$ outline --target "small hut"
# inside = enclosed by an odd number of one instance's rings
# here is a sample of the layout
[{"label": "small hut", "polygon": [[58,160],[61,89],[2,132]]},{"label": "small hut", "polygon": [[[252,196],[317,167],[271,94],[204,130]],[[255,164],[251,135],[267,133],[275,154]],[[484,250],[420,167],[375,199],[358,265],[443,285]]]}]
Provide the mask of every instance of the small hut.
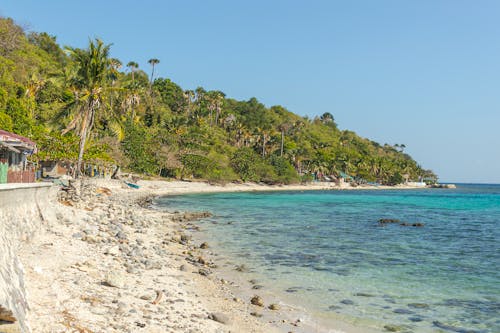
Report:
[{"label": "small hut", "polygon": [[36,143],[27,138],[4,130],[0,130],[0,183],[27,183],[35,181],[35,170],[34,166],[29,164],[27,158],[30,155],[37,152]]}]

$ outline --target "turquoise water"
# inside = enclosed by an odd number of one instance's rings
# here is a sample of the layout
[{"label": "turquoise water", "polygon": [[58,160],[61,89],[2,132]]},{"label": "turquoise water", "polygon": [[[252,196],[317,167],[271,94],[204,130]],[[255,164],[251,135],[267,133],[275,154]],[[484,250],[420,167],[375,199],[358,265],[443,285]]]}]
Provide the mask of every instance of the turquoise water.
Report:
[{"label": "turquoise water", "polygon": [[[161,198],[158,203],[168,209],[191,210],[209,210],[215,214],[213,218],[199,222],[215,247],[237,263],[246,263],[266,288],[282,295],[289,301],[302,306],[325,322],[341,320],[357,326],[384,330],[384,326],[391,325],[404,332],[500,332],[500,185],[459,185],[457,189],[277,192],[201,194]],[[382,226],[377,222],[381,218],[392,218],[411,223],[424,223],[423,227],[402,226],[393,224]]]}]

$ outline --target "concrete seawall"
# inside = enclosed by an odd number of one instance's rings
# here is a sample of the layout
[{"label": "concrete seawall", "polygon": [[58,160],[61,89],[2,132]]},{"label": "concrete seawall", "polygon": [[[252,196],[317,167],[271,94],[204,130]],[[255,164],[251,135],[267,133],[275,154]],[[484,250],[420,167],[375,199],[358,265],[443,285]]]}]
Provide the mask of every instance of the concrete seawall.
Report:
[{"label": "concrete seawall", "polygon": [[[33,184],[0,184],[0,332],[31,332],[29,325],[26,321],[26,316],[28,309],[27,297],[24,284],[24,273],[22,265],[17,256],[19,249],[24,242],[28,242],[43,223],[55,222],[55,216],[51,207],[56,198],[57,188],[51,184],[35,183]],[[13,324],[8,323],[16,320]]]}]

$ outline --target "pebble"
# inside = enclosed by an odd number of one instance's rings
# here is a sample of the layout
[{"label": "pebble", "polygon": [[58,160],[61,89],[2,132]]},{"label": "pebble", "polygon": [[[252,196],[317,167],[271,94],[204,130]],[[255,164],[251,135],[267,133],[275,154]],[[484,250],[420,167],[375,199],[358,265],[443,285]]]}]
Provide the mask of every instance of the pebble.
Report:
[{"label": "pebble", "polygon": [[209,315],[209,319],[211,319],[217,322],[224,324],[228,324],[229,322],[230,321],[228,316],[222,313],[216,312],[217,313],[212,313]]},{"label": "pebble", "polygon": [[128,266],[130,267],[127,267],[126,271],[128,272],[126,273],[132,274],[136,274],[138,273],[138,269],[133,266]]},{"label": "pebble", "polygon": [[250,301],[251,303],[252,304],[258,306],[264,306],[264,304],[263,299],[259,296],[256,295],[252,297]]},{"label": "pebble", "polygon": [[108,255],[118,256],[120,253],[120,249],[118,245],[111,247],[107,249],[104,253]]},{"label": "pebble", "polygon": [[272,303],[274,304],[270,304],[268,308],[271,310],[275,310],[276,311],[281,309],[280,305],[278,304]]},{"label": "pebble", "polygon": [[386,331],[393,332],[397,332],[401,330],[402,328],[402,327],[394,325],[385,325],[384,328]]},{"label": "pebble", "polygon": [[409,305],[408,303],[408,307],[415,308],[421,308],[419,309],[429,308],[429,305],[425,303],[410,303]]},{"label": "pebble", "polygon": [[126,283],[126,279],[123,275],[123,274],[117,271],[110,271],[106,274],[105,283],[105,284],[111,287],[121,288],[125,288]]}]

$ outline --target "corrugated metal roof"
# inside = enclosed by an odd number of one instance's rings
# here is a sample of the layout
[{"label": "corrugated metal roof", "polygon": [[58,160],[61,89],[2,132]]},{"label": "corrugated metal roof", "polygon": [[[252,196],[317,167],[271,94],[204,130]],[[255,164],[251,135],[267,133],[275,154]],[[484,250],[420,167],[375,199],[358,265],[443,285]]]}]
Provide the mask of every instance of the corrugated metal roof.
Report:
[{"label": "corrugated metal roof", "polygon": [[27,150],[32,153],[36,153],[37,148],[36,147],[36,143],[29,139],[20,135],[3,130],[0,129],[0,143],[4,146],[10,150],[20,153],[19,149],[23,150],[23,151]]},{"label": "corrugated metal roof", "polygon": [[36,143],[31,140],[30,139],[17,134],[13,133],[3,130],[0,129],[0,141],[12,141],[14,142],[19,141],[25,143],[32,146],[36,146]]}]

